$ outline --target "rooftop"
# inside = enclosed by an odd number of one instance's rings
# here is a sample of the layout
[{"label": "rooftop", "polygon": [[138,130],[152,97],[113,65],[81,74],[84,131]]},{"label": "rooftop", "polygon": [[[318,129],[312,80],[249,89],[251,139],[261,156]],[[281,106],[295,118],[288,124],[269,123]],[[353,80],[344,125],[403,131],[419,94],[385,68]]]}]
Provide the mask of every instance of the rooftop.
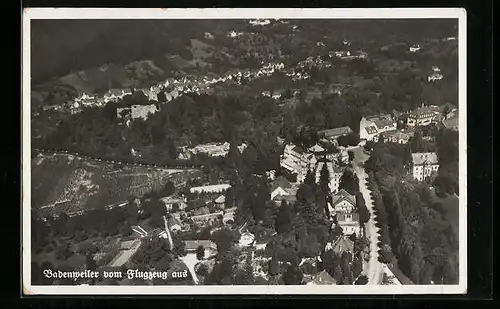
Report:
[{"label": "rooftop", "polygon": [[426,153],[412,153],[412,161],[414,165],[434,164],[438,164],[438,158],[436,153],[434,152],[428,152]]},{"label": "rooftop", "polygon": [[347,200],[349,202],[353,205],[356,205],[356,200],[354,196],[348,192],[343,189],[342,188],[339,192],[332,196],[332,205],[334,205],[338,202],[339,202],[343,199]]},{"label": "rooftop", "polygon": [[276,178],[272,183],[271,191],[273,191],[279,187],[286,189],[291,188],[292,185],[291,184],[285,177],[281,176],[280,176]]},{"label": "rooftop", "polygon": [[209,248],[216,249],[216,244],[213,242],[209,240],[186,240],[185,243],[185,250],[196,250],[200,245],[204,247],[205,249]]},{"label": "rooftop", "polygon": [[330,129],[318,131],[318,135],[328,137],[334,137],[351,133],[352,131],[352,129],[351,128],[347,126],[342,126],[344,127],[341,127]]},{"label": "rooftop", "polygon": [[389,114],[378,114],[380,115],[376,115],[368,117],[366,119],[374,123],[375,123],[378,129],[383,128],[386,126],[391,126],[395,123],[394,122],[391,115]]},{"label": "rooftop", "polygon": [[325,270],[324,270],[318,274],[314,279],[314,280],[310,282],[310,284],[319,285],[336,285],[337,283],[335,279]]},{"label": "rooftop", "polygon": [[354,241],[350,240],[349,236],[344,235],[340,237],[332,244],[332,249],[335,253],[340,254],[344,252],[353,252],[354,246]]}]

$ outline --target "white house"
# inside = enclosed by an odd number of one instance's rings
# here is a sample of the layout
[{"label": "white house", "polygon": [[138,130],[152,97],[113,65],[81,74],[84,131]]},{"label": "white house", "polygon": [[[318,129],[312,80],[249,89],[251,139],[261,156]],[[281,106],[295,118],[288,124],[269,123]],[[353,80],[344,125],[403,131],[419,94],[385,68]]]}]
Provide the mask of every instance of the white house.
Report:
[{"label": "white house", "polygon": [[390,114],[380,114],[376,115],[367,117],[362,117],[360,124],[360,138],[368,141],[377,140],[377,136],[381,133],[393,131],[397,129],[397,123]]},{"label": "white house", "polygon": [[243,233],[242,233],[239,240],[239,246],[242,247],[247,247],[252,245],[255,239],[255,236],[251,233],[247,231]]},{"label": "white house", "polygon": [[437,173],[439,168],[438,157],[435,152],[429,152],[425,153],[412,153],[413,173],[413,178],[420,181],[423,181],[428,178],[433,176]]},{"label": "white house", "polygon": [[292,187],[291,183],[285,178],[282,175],[272,182],[270,193],[271,191],[271,200],[274,200],[276,197],[285,196],[292,194],[290,190]]},{"label": "white house", "polygon": [[420,45],[412,45],[414,46],[410,46],[409,49],[410,52],[416,52],[420,50],[421,49]]},{"label": "white house", "polygon": [[359,215],[357,211],[356,205],[356,201],[355,197],[346,191],[342,189],[337,193],[332,196],[332,203],[328,205],[329,212],[331,218],[335,216],[338,224],[343,230],[344,234],[349,235],[353,234],[360,235],[361,231],[359,221]]}]

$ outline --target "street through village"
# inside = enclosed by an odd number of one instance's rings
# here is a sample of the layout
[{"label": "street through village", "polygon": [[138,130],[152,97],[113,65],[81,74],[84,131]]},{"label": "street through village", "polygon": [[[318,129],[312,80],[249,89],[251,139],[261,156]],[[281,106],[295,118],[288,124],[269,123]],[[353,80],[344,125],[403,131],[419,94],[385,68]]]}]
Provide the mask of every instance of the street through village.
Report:
[{"label": "street through village", "polygon": [[370,191],[367,186],[367,176],[365,172],[364,165],[369,156],[364,153],[363,147],[351,148],[355,155],[353,165],[357,176],[359,180],[359,189],[365,200],[366,206],[370,214],[370,219],[365,225],[366,236],[370,241],[370,258],[367,271],[368,284],[373,285],[381,284],[380,283],[383,270],[382,266],[378,259],[379,255],[378,250],[378,239],[380,235],[379,229],[376,225],[376,219],[373,202]]}]

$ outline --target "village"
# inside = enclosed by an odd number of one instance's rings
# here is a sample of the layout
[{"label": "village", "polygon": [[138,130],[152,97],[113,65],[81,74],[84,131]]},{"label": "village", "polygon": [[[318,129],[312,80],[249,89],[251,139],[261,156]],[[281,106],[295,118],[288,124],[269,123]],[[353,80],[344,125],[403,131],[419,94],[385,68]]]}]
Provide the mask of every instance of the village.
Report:
[{"label": "village", "polygon": [[[421,279],[405,266],[410,258],[403,258],[393,226],[404,225],[398,199],[421,185],[431,189],[427,203],[445,187],[452,197],[459,196],[447,175],[450,163],[444,170],[440,134],[457,134],[459,121],[458,109],[451,96],[437,96],[441,86],[449,88],[452,73],[447,65],[428,55],[435,52],[433,45],[454,41],[454,36],[436,42],[405,40],[395,61],[389,53],[400,47],[364,45],[344,37],[333,44],[327,37],[314,36],[311,49],[305,48],[300,37],[301,27],[279,20],[252,20],[247,23],[255,29],[225,31],[222,39],[204,30],[204,42],[229,42],[226,47],[213,53],[214,58],[229,59],[227,63],[203,66],[200,60],[189,73],[181,69],[165,72],[160,81],[139,82],[137,87],[110,86],[103,92],[82,91],[34,112],[34,117],[68,117],[56,125],[50,138],[39,140],[40,150],[78,158],[77,176],[66,176],[55,183],[47,202],[40,202],[41,231],[58,240],[39,240],[37,263],[69,264],[76,270],[94,270],[124,275],[110,280],[82,280],[76,284],[128,285],[279,284],[338,285],[403,285]],[[284,56],[273,36],[262,34],[263,28],[288,25],[292,31],[283,38],[299,36],[297,54]],[[168,272],[167,279],[131,280],[124,276],[131,269]],[[253,68],[242,68],[244,61],[226,70],[240,51],[243,59],[259,59]],[[77,194],[94,196],[74,210],[71,206]],[[108,185],[120,194],[108,196],[105,203],[98,198]],[[423,207],[425,196],[422,192],[422,203],[413,195],[405,205]],[[421,231],[423,224],[414,215],[407,218],[415,229]],[[103,174],[107,180],[100,188],[89,178]],[[106,64],[92,70],[105,75],[113,66]],[[63,199],[57,193],[69,186],[73,188]],[[89,79],[84,70],[73,74],[82,80]],[[93,173],[84,171],[89,160],[93,162]],[[202,58],[192,48],[194,63]],[[42,162],[46,157],[38,155],[35,161]],[[63,138],[64,132],[71,132],[69,139]]]}]

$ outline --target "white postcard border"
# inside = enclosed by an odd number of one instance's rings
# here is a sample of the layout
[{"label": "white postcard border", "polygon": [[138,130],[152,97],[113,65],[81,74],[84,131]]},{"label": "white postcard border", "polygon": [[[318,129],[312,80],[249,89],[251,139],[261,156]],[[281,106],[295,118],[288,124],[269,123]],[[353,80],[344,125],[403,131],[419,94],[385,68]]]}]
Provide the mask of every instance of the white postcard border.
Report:
[{"label": "white postcard border", "polygon": [[[125,294],[169,295],[246,294],[253,295],[268,294],[272,295],[335,294],[463,294],[467,292],[467,167],[466,58],[466,10],[461,8],[383,8],[349,9],[345,8],[331,9],[293,9],[289,8],[257,9],[196,9],[82,8],[26,8],[23,13],[22,68],[22,130],[22,224],[22,290],[24,295],[84,295]],[[419,19],[446,18],[458,19],[459,34],[458,38],[459,52],[459,205],[459,285],[408,285],[396,286],[372,285],[298,286],[283,285],[253,286],[126,286],[31,286],[31,136],[31,123],[30,95],[31,91],[30,54],[30,20],[35,19],[167,19],[240,19],[255,18],[308,19]]]}]

